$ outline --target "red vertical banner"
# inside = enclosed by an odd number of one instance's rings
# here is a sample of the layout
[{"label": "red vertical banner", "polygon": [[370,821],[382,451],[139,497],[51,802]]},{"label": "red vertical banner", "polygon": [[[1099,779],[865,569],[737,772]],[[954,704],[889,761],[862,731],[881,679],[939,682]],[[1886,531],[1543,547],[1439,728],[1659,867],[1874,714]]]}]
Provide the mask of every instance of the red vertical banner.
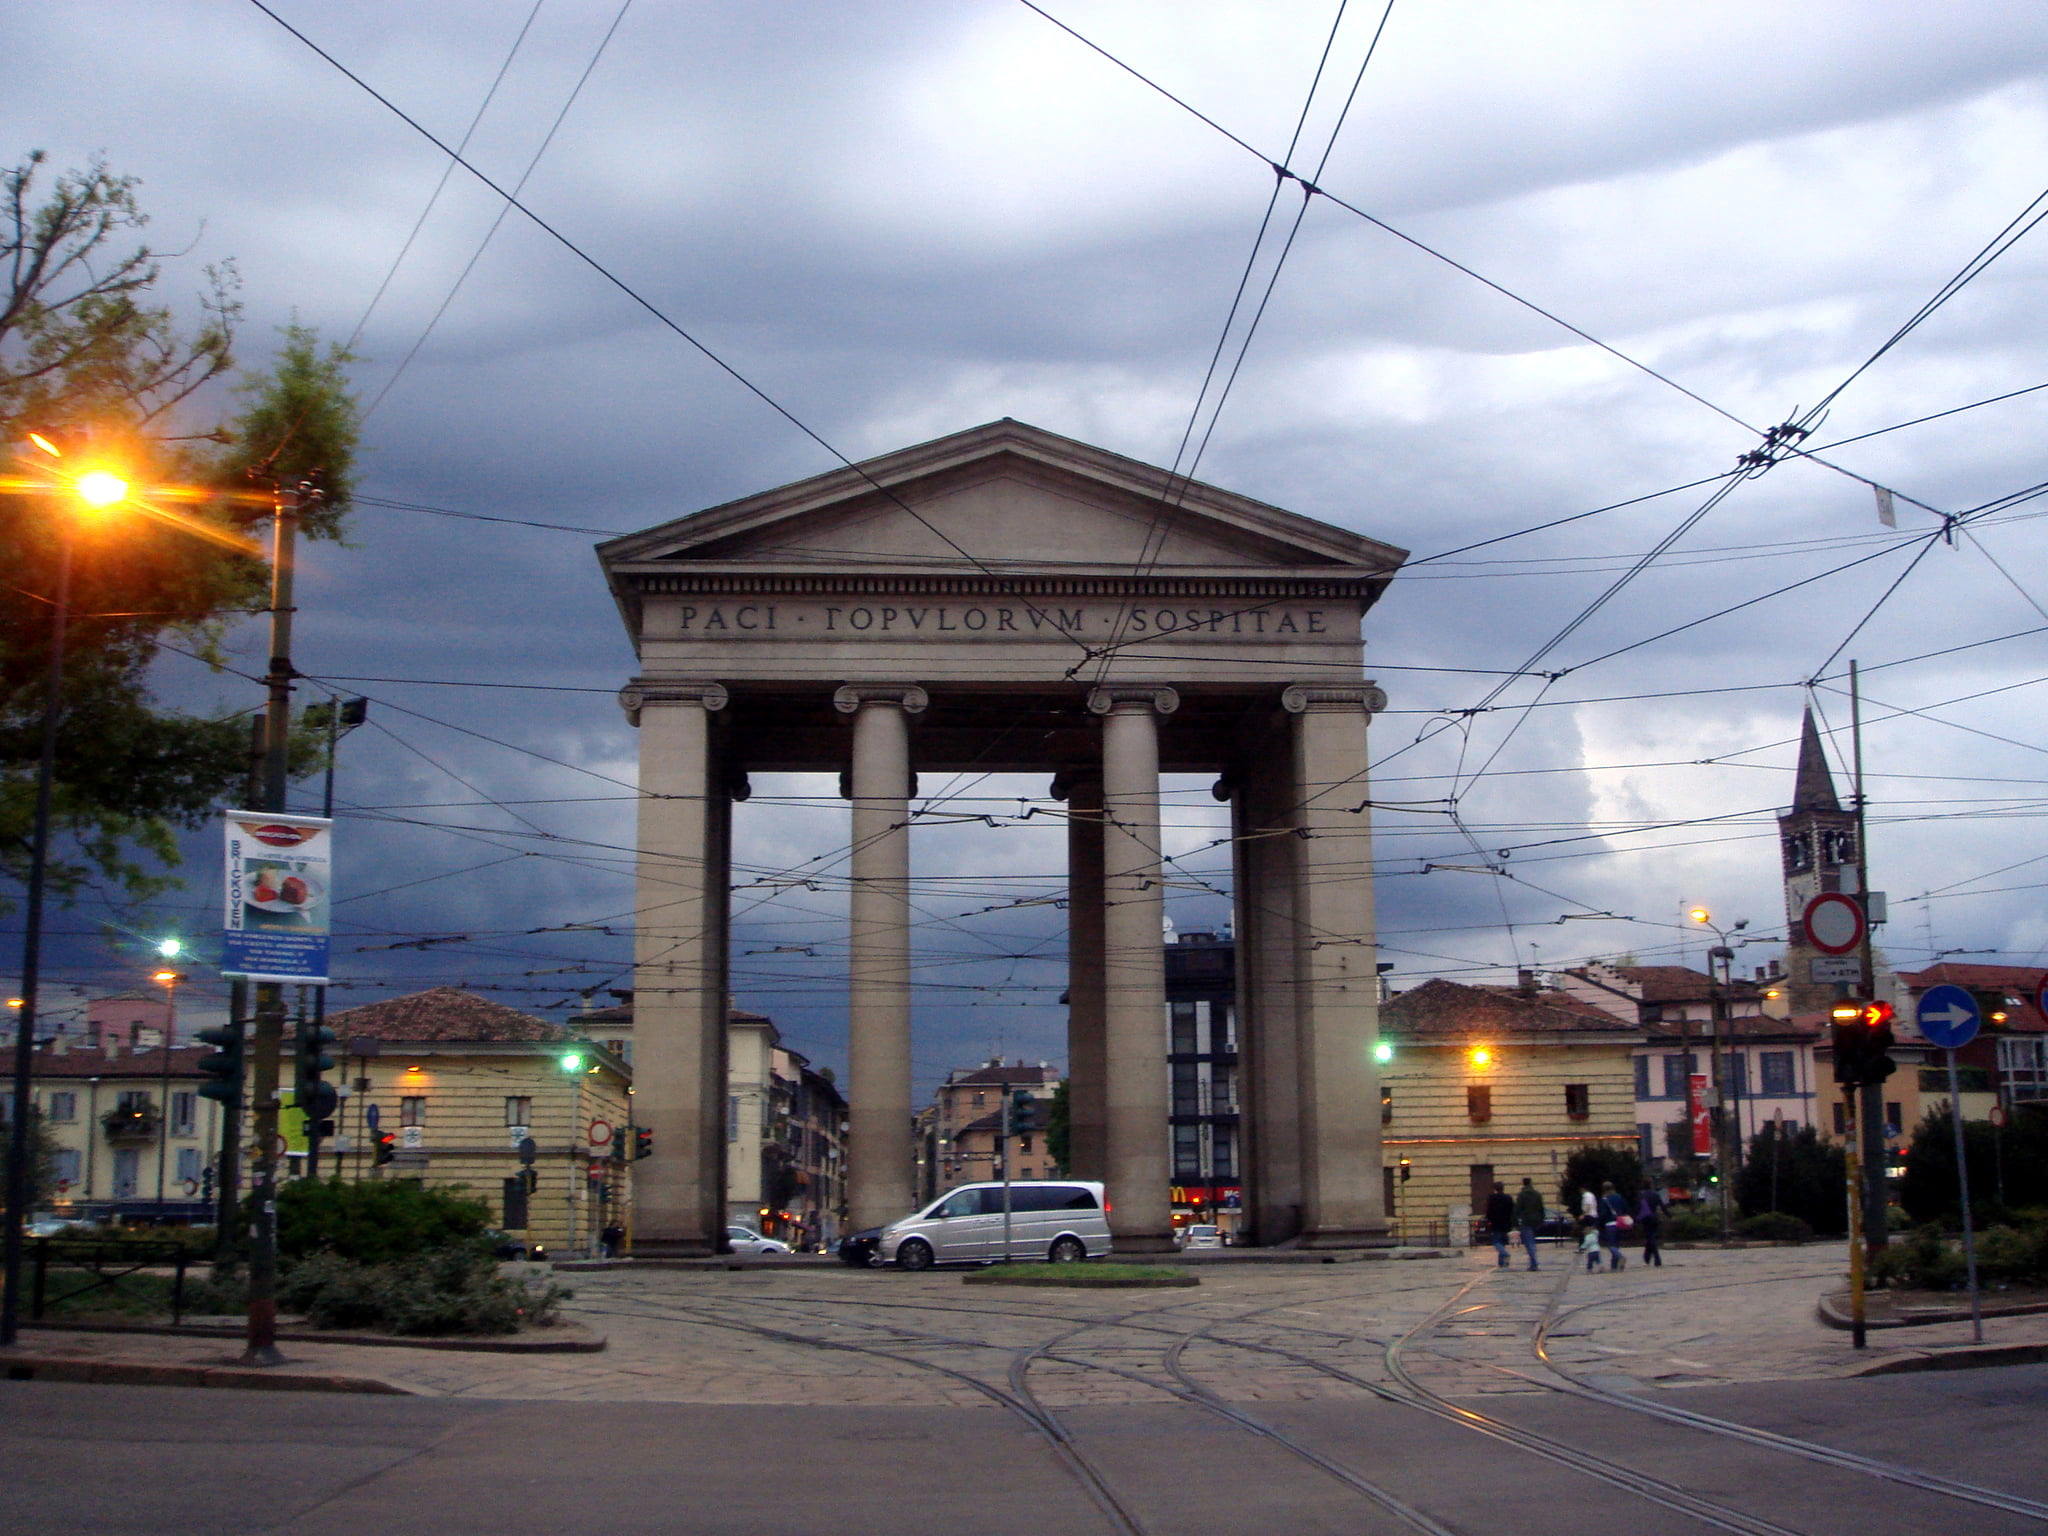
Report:
[{"label": "red vertical banner", "polygon": [[1709,1079],[1706,1074],[1691,1074],[1688,1083],[1688,1112],[1692,1129],[1692,1149],[1695,1156],[1708,1155],[1712,1150],[1712,1132],[1711,1113],[1707,1103]]}]

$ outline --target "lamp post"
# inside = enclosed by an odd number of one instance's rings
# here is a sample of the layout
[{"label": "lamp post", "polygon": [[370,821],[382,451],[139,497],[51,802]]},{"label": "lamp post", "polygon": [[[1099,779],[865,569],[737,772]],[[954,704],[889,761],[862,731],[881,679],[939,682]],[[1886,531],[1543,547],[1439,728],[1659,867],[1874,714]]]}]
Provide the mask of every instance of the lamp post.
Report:
[{"label": "lamp post", "polygon": [[[4,1243],[4,1279],[0,1279],[0,1346],[12,1345],[17,1338],[22,1260],[22,1235],[30,1193],[28,1128],[33,1044],[40,979],[40,954],[56,749],[61,713],[61,698],[76,527],[73,518],[63,519],[52,608],[52,627],[35,796],[25,908],[20,994],[13,1054]],[[81,506],[95,511],[109,509],[128,499],[128,482],[100,467],[64,477],[62,482]],[[63,454],[48,438],[30,433],[34,447],[59,460]]]},{"label": "lamp post", "polygon": [[1728,1113],[1724,1042],[1727,1019],[1727,1003],[1734,950],[1728,943],[1729,931],[1739,931],[1748,925],[1745,918],[1726,931],[1713,923],[1710,911],[1697,905],[1687,912],[1691,920],[1711,930],[1720,942],[1708,950],[1711,1027],[1711,1089],[1714,1101],[1710,1107],[1717,1181],[1720,1192],[1720,1221],[1722,1242],[1730,1241],[1732,1218],[1732,1189],[1729,1144],[1730,1117]]},{"label": "lamp post", "polygon": [[[171,1054],[176,1026],[176,987],[187,978],[182,972],[166,967],[156,971],[151,979],[165,988],[168,1013],[162,1033],[158,1136],[159,1146],[157,1189],[157,1216],[160,1223],[163,1218],[163,1207],[166,1197],[167,1151],[172,1119],[170,1111]],[[183,947],[179,941],[172,939],[159,944],[159,953],[169,957],[177,955]]]}]

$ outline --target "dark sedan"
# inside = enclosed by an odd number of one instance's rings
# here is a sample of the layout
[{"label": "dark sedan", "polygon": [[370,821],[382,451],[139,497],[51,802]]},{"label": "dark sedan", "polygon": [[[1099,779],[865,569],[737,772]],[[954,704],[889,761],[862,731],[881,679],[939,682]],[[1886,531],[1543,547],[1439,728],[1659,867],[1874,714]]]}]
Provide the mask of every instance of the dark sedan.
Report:
[{"label": "dark sedan", "polygon": [[836,1249],[837,1257],[843,1262],[854,1267],[872,1267],[876,1262],[876,1249],[882,1228],[876,1227],[850,1233],[841,1239]]}]

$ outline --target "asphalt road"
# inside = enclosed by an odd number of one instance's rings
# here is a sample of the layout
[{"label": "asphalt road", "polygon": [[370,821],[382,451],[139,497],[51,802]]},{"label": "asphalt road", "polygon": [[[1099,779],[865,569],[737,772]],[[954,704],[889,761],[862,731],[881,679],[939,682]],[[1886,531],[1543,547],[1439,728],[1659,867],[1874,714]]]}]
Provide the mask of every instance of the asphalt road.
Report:
[{"label": "asphalt road", "polygon": [[[661,1402],[473,1401],[0,1382],[0,1529],[49,1536],[446,1533],[835,1532],[881,1528],[918,1532],[1415,1532],[1688,1536],[1693,1531],[1996,1536],[2044,1529],[2039,1515],[2009,1512],[1552,1392],[1496,1393],[1470,1401],[1492,1419],[1568,1450],[1550,1454],[1369,1395],[1241,1406],[1254,1430],[1187,1401],[1067,1407],[1058,1419],[1120,1514],[1108,1509],[1043,1432],[1005,1408],[724,1406]],[[2048,1365],[1850,1380],[1762,1382],[1649,1394],[1655,1400],[1982,1486],[2048,1502]],[[1579,1455],[1660,1479],[1703,1502],[1687,1513],[1588,1472]]]}]

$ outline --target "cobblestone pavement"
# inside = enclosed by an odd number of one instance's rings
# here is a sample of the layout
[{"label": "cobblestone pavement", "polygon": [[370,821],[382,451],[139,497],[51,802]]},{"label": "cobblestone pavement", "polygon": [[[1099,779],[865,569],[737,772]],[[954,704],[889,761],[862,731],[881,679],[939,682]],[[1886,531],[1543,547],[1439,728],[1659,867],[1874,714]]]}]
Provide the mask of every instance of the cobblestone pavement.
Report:
[{"label": "cobblestone pavement", "polygon": [[[1408,1382],[1445,1396],[1541,1391],[1551,1378],[1534,1347],[1541,1326],[1554,1364],[1604,1386],[1661,1387],[1844,1376],[1886,1359],[1968,1345],[1966,1322],[1875,1332],[1865,1352],[1816,1320],[1815,1300],[1841,1277],[1841,1249],[1821,1247],[1675,1251],[1664,1268],[1587,1273],[1563,1250],[1540,1272],[1495,1269],[1490,1251],[1410,1263],[1205,1267],[1198,1290],[1088,1290],[965,1287],[954,1272],[851,1271],[835,1265],[735,1270],[609,1270],[564,1276],[576,1292],[567,1314],[610,1341],[602,1354],[513,1355],[289,1342],[287,1373],[373,1377],[415,1394],[467,1399],[574,1399],[803,1406],[985,1406],[1021,1372],[1044,1407],[1167,1402],[1195,1390],[1233,1402],[1316,1401],[1396,1385],[1386,1347],[1397,1341]],[[227,1364],[237,1351],[226,1341],[29,1331],[23,1342],[38,1353],[166,1364]],[[1990,1343],[2048,1343],[2048,1316],[1992,1319]]]}]

